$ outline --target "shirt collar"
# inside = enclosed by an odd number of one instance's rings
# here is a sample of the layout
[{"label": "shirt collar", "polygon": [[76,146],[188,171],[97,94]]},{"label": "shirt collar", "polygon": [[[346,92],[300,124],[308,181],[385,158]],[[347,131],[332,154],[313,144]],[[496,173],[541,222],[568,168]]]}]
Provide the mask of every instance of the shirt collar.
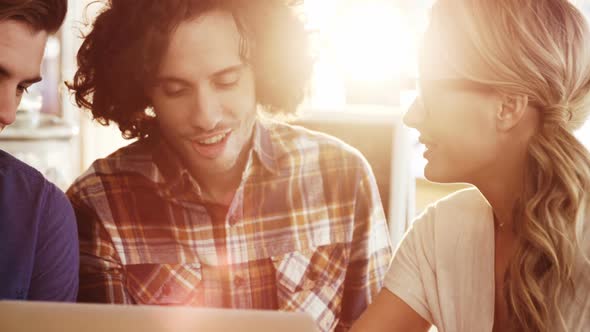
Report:
[{"label": "shirt collar", "polygon": [[270,124],[261,119],[257,119],[254,127],[253,142],[253,150],[255,155],[264,168],[273,174],[277,174],[279,171],[277,159],[278,155],[273,142],[270,127],[269,129]]},{"label": "shirt collar", "polygon": [[179,190],[184,188],[192,182],[196,185],[197,190],[200,194],[200,188],[192,178],[187,168],[186,168],[176,152],[172,148],[163,138],[158,137],[158,141],[155,146],[152,152],[152,159],[159,171],[162,175],[164,187],[171,192],[178,192]]}]

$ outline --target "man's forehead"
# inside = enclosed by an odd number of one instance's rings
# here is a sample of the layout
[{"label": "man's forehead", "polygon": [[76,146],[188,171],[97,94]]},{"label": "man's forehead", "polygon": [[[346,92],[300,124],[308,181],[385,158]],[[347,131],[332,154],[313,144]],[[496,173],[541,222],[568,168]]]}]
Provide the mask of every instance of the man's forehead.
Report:
[{"label": "man's forehead", "polygon": [[0,39],[0,67],[6,72],[20,77],[24,80],[33,79],[39,75],[40,65],[42,60],[47,39],[47,33],[44,31],[35,31],[25,23],[19,21],[9,20],[0,21],[0,34],[3,36]]},{"label": "man's forehead", "polygon": [[171,46],[176,47],[182,50],[186,46],[196,47],[196,50],[209,50],[224,47],[239,50],[240,40],[240,34],[232,14],[217,10],[205,13],[195,18],[189,19],[182,22],[173,33],[171,37]]},{"label": "man's forehead", "polygon": [[43,38],[48,36],[47,32],[43,30],[38,30],[25,21],[16,19],[0,19],[0,29],[2,36],[1,42],[13,42],[22,38],[26,39],[30,39]]},{"label": "man's forehead", "polygon": [[242,63],[240,52],[240,34],[232,16],[224,12],[214,11],[202,15],[197,18],[183,21],[173,33],[170,44],[162,62],[161,70],[165,72],[176,72],[181,71],[204,74],[209,74],[230,66],[238,65]]}]

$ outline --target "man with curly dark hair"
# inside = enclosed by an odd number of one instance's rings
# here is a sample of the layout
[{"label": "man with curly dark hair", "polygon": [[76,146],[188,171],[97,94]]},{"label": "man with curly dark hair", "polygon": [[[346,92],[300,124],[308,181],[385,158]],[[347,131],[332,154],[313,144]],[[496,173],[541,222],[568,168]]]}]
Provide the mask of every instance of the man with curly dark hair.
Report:
[{"label": "man with curly dark hair", "polygon": [[[77,233],[74,212],[64,193],[44,178],[42,174],[4,151],[0,150],[0,299],[59,301],[74,301],[77,295],[79,258]],[[48,35],[59,29],[65,17],[67,6],[67,0],[0,0],[0,131],[15,121],[17,106],[29,86],[41,80],[40,68]]]},{"label": "man with curly dark hair", "polygon": [[380,289],[391,255],[385,219],[374,177],[366,160],[356,150],[331,137],[276,121],[269,114],[294,113],[302,98],[311,70],[307,33],[292,7],[280,0],[147,0],[141,1],[111,0],[95,21],[78,54],[79,69],[69,86],[75,93],[78,105],[88,108],[101,123],[116,122],[124,135],[138,141],[95,163],[67,191],[78,217],[81,245],[80,301],[146,304],[180,304],[215,307],[303,311],[313,316],[322,331],[346,330]]}]

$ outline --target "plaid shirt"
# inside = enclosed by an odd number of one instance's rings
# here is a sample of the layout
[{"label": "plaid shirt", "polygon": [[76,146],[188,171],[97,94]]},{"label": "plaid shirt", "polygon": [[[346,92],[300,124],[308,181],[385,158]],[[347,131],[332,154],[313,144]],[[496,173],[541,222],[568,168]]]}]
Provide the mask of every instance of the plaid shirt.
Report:
[{"label": "plaid shirt", "polygon": [[322,331],[347,330],[372,300],[380,289],[391,259],[391,251],[386,223],[374,177],[367,162],[358,151],[331,137],[294,126],[259,119],[255,125],[252,147],[242,181],[228,209],[211,206],[203,202],[200,187],[164,142],[154,139],[142,140],[121,149],[104,159],[97,160],[72,186],[67,193],[77,213],[81,256],[79,301],[91,302],[173,305],[300,311],[309,313]]}]

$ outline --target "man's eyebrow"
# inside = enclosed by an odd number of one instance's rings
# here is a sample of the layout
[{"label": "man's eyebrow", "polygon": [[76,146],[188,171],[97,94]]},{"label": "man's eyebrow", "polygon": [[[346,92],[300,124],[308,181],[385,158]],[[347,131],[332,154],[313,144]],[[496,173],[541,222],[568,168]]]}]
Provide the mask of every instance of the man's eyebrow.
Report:
[{"label": "man's eyebrow", "polygon": [[238,71],[242,69],[245,65],[243,64],[238,64],[236,65],[230,66],[228,67],[213,73],[211,76],[213,77],[216,76],[222,76],[229,73]]},{"label": "man's eyebrow", "polygon": [[[20,82],[20,84],[27,84],[31,85],[35,83],[39,82],[43,79],[42,78],[41,76],[37,76],[29,79],[26,79]],[[8,70],[1,66],[0,67],[0,76],[9,77],[13,76],[12,75]]]},{"label": "man's eyebrow", "polygon": [[172,76],[157,76],[154,83],[156,84],[161,83],[173,83],[185,85],[189,85],[191,84],[187,81],[183,79]]}]

